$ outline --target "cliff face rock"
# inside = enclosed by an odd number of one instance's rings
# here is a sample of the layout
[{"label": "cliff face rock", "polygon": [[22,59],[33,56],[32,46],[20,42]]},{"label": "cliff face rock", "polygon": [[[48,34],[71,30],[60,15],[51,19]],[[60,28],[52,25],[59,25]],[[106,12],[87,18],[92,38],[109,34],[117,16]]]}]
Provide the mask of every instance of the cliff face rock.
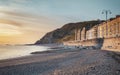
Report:
[{"label": "cliff face rock", "polygon": [[85,27],[87,29],[89,29],[98,24],[102,22],[104,22],[99,20],[96,20],[92,21],[86,21],[82,22],[74,23],[65,24],[64,26],[60,28],[50,32],[46,34],[44,35],[46,36],[42,36],[44,37],[39,40],[35,42],[37,43],[34,44],[45,44],[56,43],[60,43],[64,41],[67,41],[74,40],[74,34],[75,36],[74,30],[77,28],[83,29],[81,28]]}]

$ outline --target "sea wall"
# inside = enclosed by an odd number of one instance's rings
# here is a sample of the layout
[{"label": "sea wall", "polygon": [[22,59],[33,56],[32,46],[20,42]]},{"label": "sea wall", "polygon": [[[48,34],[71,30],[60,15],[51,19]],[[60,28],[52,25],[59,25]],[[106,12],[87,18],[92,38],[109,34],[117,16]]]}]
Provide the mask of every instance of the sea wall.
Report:
[{"label": "sea wall", "polygon": [[81,41],[77,41],[65,42],[62,44],[69,46],[73,46],[82,47],[93,46],[99,48],[103,50],[115,51],[120,52],[120,37],[115,37],[113,38],[107,38],[101,39],[103,38],[99,39],[94,39]]},{"label": "sea wall", "polygon": [[102,49],[106,50],[115,51],[119,51],[120,53],[120,37],[115,37],[113,38],[106,38],[104,39]]},{"label": "sea wall", "polygon": [[89,39],[91,40],[87,40],[81,41],[81,45],[84,46],[100,46],[102,39],[100,42],[100,39]]},{"label": "sea wall", "polygon": [[101,48],[103,43],[103,39],[89,39],[91,40],[78,41],[74,41],[64,42],[63,44],[67,46],[75,46],[82,47],[93,46],[99,48]]}]

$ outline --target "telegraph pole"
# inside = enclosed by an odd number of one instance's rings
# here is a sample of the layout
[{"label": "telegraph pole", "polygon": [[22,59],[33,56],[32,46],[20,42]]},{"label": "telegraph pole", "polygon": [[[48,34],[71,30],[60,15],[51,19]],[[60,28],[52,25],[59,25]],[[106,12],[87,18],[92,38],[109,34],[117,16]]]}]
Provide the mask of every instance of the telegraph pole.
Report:
[{"label": "telegraph pole", "polygon": [[103,9],[102,14],[105,14],[106,20],[106,37],[108,34],[108,29],[107,24],[108,14],[112,14],[113,13],[109,10],[104,10]]}]

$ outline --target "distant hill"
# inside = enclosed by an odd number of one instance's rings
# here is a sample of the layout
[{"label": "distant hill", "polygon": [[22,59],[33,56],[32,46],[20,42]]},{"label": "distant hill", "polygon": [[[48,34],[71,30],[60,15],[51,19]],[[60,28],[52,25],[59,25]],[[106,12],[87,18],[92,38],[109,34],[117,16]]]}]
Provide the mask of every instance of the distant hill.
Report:
[{"label": "distant hill", "polygon": [[74,40],[75,36],[74,38],[75,34],[74,30],[77,28],[83,29],[81,28],[86,27],[84,28],[89,29],[98,24],[104,21],[97,20],[93,20],[91,21],[87,21],[74,23],[70,23],[66,24],[62,27],[53,31],[46,33],[45,36],[44,36],[39,40],[34,43],[37,44],[47,44],[56,43],[60,43],[64,41],[69,41]]}]

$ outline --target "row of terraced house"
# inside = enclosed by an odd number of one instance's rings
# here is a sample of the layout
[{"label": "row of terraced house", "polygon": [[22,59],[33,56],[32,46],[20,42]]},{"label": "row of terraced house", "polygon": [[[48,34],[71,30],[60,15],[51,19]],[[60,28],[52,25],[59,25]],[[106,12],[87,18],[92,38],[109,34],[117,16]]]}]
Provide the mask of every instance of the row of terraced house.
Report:
[{"label": "row of terraced house", "polygon": [[85,27],[81,29],[79,29],[79,28],[75,30],[75,41],[73,42],[67,42],[63,43],[66,45],[70,45],[85,46],[103,46],[100,48],[107,49],[114,49],[118,50],[119,49],[120,51],[120,15],[118,15],[114,18],[112,18],[108,20],[107,21],[94,26],[95,27],[89,28],[91,29],[86,29],[86,27]]}]

